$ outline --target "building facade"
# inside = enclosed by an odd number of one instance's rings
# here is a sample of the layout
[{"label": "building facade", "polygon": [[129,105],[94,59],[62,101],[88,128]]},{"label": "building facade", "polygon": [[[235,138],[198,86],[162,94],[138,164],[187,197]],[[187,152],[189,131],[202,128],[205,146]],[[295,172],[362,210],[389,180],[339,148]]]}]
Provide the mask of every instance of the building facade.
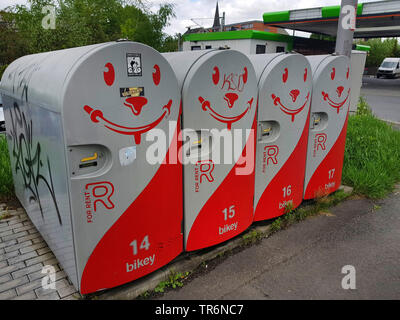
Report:
[{"label": "building facade", "polygon": [[250,30],[241,30],[239,31],[232,31],[188,34],[183,37],[183,51],[189,51],[213,49],[228,48],[240,51],[247,54],[259,54],[283,52],[292,50],[293,46],[293,38],[287,35],[280,34],[262,31]]}]

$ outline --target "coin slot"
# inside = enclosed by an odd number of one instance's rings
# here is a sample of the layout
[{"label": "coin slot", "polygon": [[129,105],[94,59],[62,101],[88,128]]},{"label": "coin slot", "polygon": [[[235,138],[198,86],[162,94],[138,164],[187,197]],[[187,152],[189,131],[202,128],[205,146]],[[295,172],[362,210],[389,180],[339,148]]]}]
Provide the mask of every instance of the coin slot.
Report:
[{"label": "coin slot", "polygon": [[211,153],[212,145],[212,138],[211,134],[205,131],[197,131],[189,134],[187,138],[187,143],[189,147],[186,150],[186,157],[193,157],[197,158],[198,157],[205,156]]},{"label": "coin slot", "polygon": [[316,131],[320,131],[326,129],[326,128],[328,124],[328,114],[324,112],[320,112],[318,113],[313,113],[311,116],[311,130]]},{"label": "coin slot", "polygon": [[98,163],[96,162],[90,162],[92,163],[88,163],[80,164],[79,167],[81,169],[93,167],[97,167]]},{"label": "coin slot", "polygon": [[274,121],[260,121],[259,124],[259,128],[258,141],[261,143],[270,143],[274,141],[279,137],[280,133],[280,126],[278,122]]}]

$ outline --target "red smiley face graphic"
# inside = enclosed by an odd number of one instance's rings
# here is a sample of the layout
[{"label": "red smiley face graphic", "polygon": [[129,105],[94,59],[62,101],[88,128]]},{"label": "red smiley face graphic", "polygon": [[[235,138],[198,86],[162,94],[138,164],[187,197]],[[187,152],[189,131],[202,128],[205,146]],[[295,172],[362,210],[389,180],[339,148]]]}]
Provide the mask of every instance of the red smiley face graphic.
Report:
[{"label": "red smiley face graphic", "polygon": [[[101,124],[106,128],[116,133],[124,135],[134,136],[135,142],[138,146],[141,142],[142,134],[146,133],[154,128],[163,121],[163,119],[169,116],[170,114],[173,101],[169,100],[165,106],[161,107],[162,114],[154,121],[145,125],[136,127],[128,127],[117,124],[109,120],[104,116],[102,111],[98,109],[94,109],[87,105],[83,106],[84,111],[89,115],[92,122]],[[130,110],[134,118],[140,117],[144,109],[148,107],[149,99],[140,95],[140,92],[124,99],[123,106]],[[112,87],[115,83],[116,77],[115,66],[109,62],[105,66],[105,70],[103,73],[103,78],[105,83],[108,87]],[[153,68],[152,78],[154,86],[159,87],[161,80],[161,69],[156,63]]]},{"label": "red smiley face graphic", "polygon": [[[240,94],[243,92],[248,81],[248,68],[244,66],[242,74],[228,73],[221,76],[220,67],[215,66],[211,75],[212,83],[216,89],[226,92],[223,98],[227,110],[235,110],[237,102],[240,98]],[[230,116],[232,117],[225,116],[218,112],[212,107],[211,102],[200,96],[198,99],[204,111],[208,111],[211,117],[220,122],[227,124],[228,131],[232,129],[232,124],[241,120],[251,109],[254,99],[254,98],[247,102],[247,106],[244,112],[236,116]]]},{"label": "red smiley face graphic", "polygon": [[[297,107],[288,107],[282,103],[282,98],[276,95],[277,94],[272,94],[271,96],[273,100],[274,105],[279,107],[281,110],[283,112],[291,117],[292,122],[294,122],[296,115],[302,112],[308,103],[309,102],[311,93],[309,91],[306,96],[305,101],[301,106]],[[289,91],[288,95],[290,99],[293,104],[297,102],[298,98],[301,94],[301,90],[297,89],[298,88],[294,88]],[[282,81],[285,88],[288,81],[292,75],[288,68],[284,68],[282,76]],[[308,72],[309,74],[308,68],[304,68],[304,74],[300,74],[304,83],[306,83],[308,79]]]},{"label": "red smiley face graphic", "polygon": [[[343,95],[346,91],[347,94],[343,101],[339,102],[335,102],[327,92],[323,91],[322,90],[322,94],[323,100],[327,102],[329,106],[336,109],[338,114],[339,114],[341,109],[349,99],[351,90],[349,87],[349,89],[345,91],[345,87],[341,84],[339,84],[336,88],[335,92],[339,100]],[[333,67],[331,70],[330,78],[333,82],[337,78],[337,74],[338,72],[337,68]],[[350,69],[348,66],[347,69],[342,71],[346,76],[346,80],[349,80],[350,74]]]}]

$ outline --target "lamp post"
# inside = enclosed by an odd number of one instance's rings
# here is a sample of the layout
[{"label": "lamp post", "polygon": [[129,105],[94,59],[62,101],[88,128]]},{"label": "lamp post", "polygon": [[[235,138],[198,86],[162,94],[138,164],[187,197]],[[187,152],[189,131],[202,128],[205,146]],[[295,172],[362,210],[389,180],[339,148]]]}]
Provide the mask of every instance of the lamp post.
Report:
[{"label": "lamp post", "polygon": [[356,24],[357,10],[358,0],[342,0],[339,19],[335,52],[338,54],[345,55],[349,57],[351,56],[354,34],[356,28]]}]

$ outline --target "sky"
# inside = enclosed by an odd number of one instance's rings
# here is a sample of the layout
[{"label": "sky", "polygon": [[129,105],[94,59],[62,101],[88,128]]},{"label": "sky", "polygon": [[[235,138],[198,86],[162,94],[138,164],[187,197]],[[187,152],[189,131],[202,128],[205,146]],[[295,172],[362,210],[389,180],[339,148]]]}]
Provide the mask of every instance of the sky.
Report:
[{"label": "sky", "polygon": [[[226,24],[235,23],[250,20],[262,20],[263,13],[268,12],[299,9],[325,6],[330,5],[338,5],[342,2],[338,0],[248,0],[219,0],[220,16],[224,11],[226,14]],[[190,19],[195,19],[196,22],[205,27],[212,27],[215,12],[216,0],[144,0],[149,6],[151,10],[155,11],[159,8],[160,4],[167,3],[171,3],[175,5],[176,18],[171,21],[171,25],[165,28],[165,32],[172,35],[176,33],[184,33],[189,26],[195,27],[197,25]],[[10,5],[19,4],[26,4],[27,0],[0,0],[0,10]],[[359,3],[371,2],[377,0],[361,0]]]}]

